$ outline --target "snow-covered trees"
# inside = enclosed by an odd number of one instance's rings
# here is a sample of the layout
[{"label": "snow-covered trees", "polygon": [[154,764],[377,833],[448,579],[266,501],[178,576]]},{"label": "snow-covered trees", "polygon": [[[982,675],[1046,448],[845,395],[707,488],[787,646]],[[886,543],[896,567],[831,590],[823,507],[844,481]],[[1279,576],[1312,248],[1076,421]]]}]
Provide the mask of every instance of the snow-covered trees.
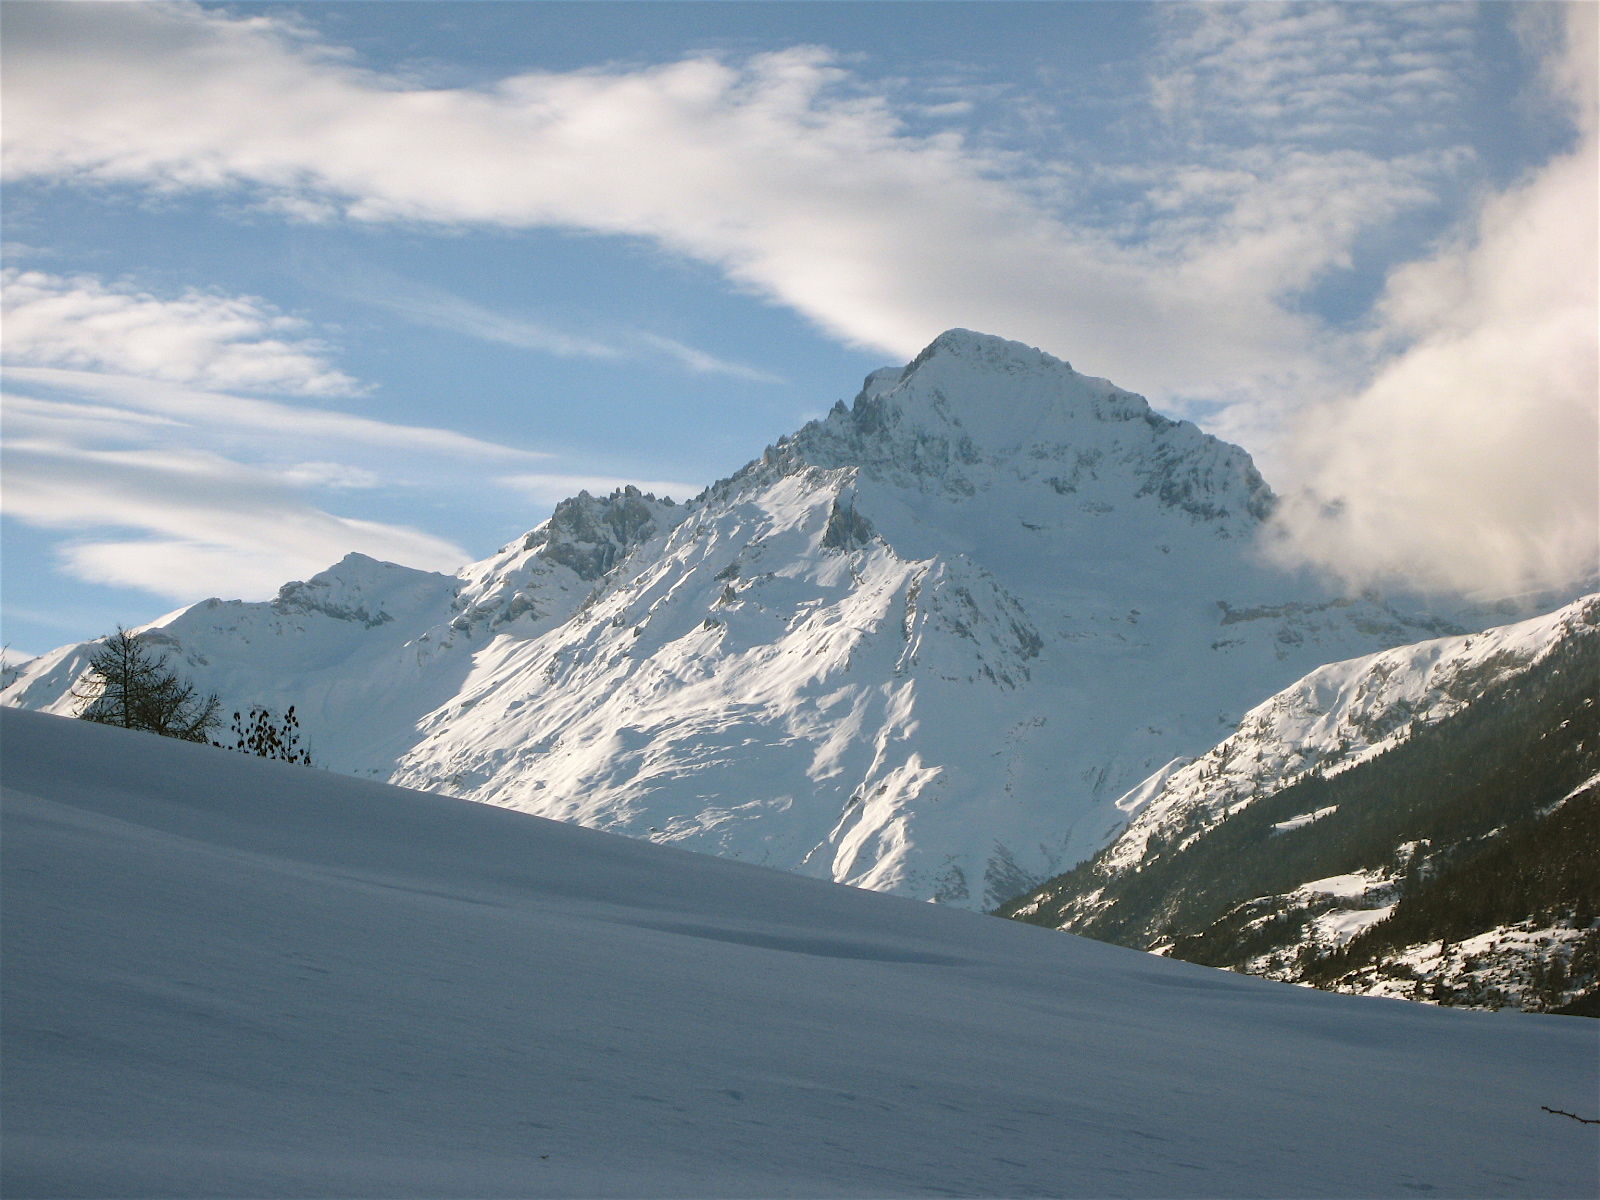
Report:
[{"label": "snow-covered trees", "polygon": [[78,715],[89,721],[148,731],[185,740],[205,742],[218,722],[219,699],[213,694],[203,696],[166,666],[166,658],[152,651],[145,641],[119,627],[90,658],[89,667],[76,694],[82,702]]}]

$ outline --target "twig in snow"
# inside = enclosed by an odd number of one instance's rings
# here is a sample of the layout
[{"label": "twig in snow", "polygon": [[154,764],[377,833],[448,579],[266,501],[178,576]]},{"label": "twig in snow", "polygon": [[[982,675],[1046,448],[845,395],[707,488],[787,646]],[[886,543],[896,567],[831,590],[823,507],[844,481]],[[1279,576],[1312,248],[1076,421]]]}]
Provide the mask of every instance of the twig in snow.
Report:
[{"label": "twig in snow", "polygon": [[1600,1118],[1585,1118],[1569,1112],[1555,1109],[1541,1105],[1542,1111],[1556,1115],[1566,1116],[1581,1123],[1600,1125]]}]

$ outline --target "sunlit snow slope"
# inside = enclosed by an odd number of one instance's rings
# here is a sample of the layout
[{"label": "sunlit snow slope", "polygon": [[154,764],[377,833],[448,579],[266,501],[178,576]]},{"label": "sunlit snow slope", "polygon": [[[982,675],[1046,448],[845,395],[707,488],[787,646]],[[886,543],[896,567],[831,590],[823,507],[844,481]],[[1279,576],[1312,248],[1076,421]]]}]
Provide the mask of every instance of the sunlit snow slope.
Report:
[{"label": "sunlit snow slope", "polygon": [[[989,908],[1097,851],[1127,820],[1114,801],[1165,761],[1206,751],[1251,706],[1320,664],[1461,629],[1262,564],[1255,543],[1273,498],[1244,451],[1153,412],[1144,400],[1025,345],[951,330],[904,369],[875,372],[860,393],[691,502],[674,506],[634,492],[565,501],[544,526],[456,576],[432,575],[353,556],[266,604],[206,602],[154,625],[177,666],[233,707],[294,704],[316,761],[333,769],[458,794],[517,809],[903,895]],[[3,702],[66,713],[86,649],[71,646],[34,661]]]},{"label": "sunlit snow slope", "polygon": [[699,856],[488,807],[106,727],[10,710],[0,712],[4,752],[4,1141],[0,1185],[6,1196],[763,1196],[1592,1196],[1599,1185],[1589,1130],[1540,1106],[1589,1113],[1599,1084],[1593,1021],[1457,1012],[1319,993],[1210,970],[1030,927]]}]

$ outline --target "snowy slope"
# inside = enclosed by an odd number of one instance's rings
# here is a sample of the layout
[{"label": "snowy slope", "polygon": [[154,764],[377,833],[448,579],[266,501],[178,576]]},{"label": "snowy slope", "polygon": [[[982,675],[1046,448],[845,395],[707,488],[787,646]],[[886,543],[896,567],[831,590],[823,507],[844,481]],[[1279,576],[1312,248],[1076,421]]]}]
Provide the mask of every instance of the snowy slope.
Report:
[{"label": "snowy slope", "polygon": [[1127,830],[1091,860],[1003,909],[1020,919],[1283,979],[1442,1002],[1560,1007],[1596,990],[1600,866],[1593,822],[1600,763],[1600,601],[1597,594],[1546,616],[1468,636],[1433,640],[1319,668],[1248,713],[1235,732],[1202,757],[1158,771],[1118,803],[1134,816]]},{"label": "snowy slope", "polygon": [[5,710],[3,1042],[6,1115],[0,1185],[6,1195],[229,1196],[899,1196],[1592,1196],[1599,1186],[1590,1132],[1540,1106],[1591,1114],[1598,1085],[1596,1024],[1575,1019],[1463,1013],[1324,994],[1240,977],[1014,924],[675,851],[496,809],[85,723]]},{"label": "snowy slope", "polygon": [[[560,503],[550,519],[528,535],[453,576],[425,572],[353,554],[309,580],[287,583],[271,603],[210,600],[144,626],[144,636],[177,670],[223,697],[229,710],[259,703],[280,712],[294,703],[305,722],[315,762],[339,771],[387,777],[399,756],[418,742],[418,717],[457,696],[479,646],[507,637],[523,641],[560,626],[589,594],[596,580],[633,546],[678,518],[679,508],[628,488],[603,501],[584,494]],[[81,704],[72,692],[95,646],[88,644],[63,647],[28,662],[3,694],[6,703],[71,716]]]},{"label": "snowy slope", "polygon": [[[860,393],[684,506],[630,493],[566,501],[547,525],[452,579],[351,558],[266,605],[208,603],[156,623],[183,669],[234,706],[295,704],[315,760],[330,767],[880,890],[988,908],[1095,852],[1127,822],[1114,801],[1165,761],[1202,752],[1249,706],[1320,664],[1460,628],[1262,564],[1254,540],[1273,497],[1243,451],[1153,412],[1142,399],[1021,344],[951,330],[904,369],[875,372]],[[83,647],[44,656],[3,693],[4,702],[65,713]]]},{"label": "snowy slope", "polygon": [[[1369,760],[1408,737],[1417,727],[1435,723],[1461,710],[1493,685],[1533,669],[1557,649],[1575,640],[1600,639],[1600,594],[1579,599],[1551,614],[1472,635],[1435,639],[1321,667],[1249,711],[1232,735],[1193,762],[1170,764],[1117,802],[1133,819],[1100,860],[1107,873],[1137,868],[1158,841],[1167,852],[1178,850],[1228,816],[1274,794],[1310,770],[1327,776]],[[1309,822],[1326,814],[1317,813],[1294,819]]]}]

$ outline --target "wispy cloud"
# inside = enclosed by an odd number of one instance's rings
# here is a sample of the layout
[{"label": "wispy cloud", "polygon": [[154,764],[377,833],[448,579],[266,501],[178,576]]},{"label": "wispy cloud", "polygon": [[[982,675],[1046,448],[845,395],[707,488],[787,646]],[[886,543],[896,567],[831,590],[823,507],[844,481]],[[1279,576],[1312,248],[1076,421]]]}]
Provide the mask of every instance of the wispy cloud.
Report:
[{"label": "wispy cloud", "polygon": [[[209,594],[268,595],[285,580],[315,572],[353,550],[422,567],[455,568],[470,555],[447,540],[401,524],[338,515],[310,499],[382,488],[414,471],[475,484],[485,466],[504,471],[549,457],[442,429],[387,422],[318,406],[323,394],[356,392],[355,382],[305,346],[261,338],[262,331],[282,324],[266,304],[203,293],[165,302],[129,286],[107,287],[94,278],[14,273],[6,281],[14,307],[6,320],[3,477],[0,512],[27,525],[73,534],[56,548],[63,570],[87,581],[138,588],[173,600],[194,600]],[[175,381],[232,380],[301,396],[285,400],[245,396]],[[102,368],[15,365],[18,360],[75,362]]]},{"label": "wispy cloud", "polygon": [[319,396],[350,395],[360,390],[355,380],[331,365],[326,344],[304,336],[305,323],[283,314],[258,299],[190,291],[176,297],[161,298],[127,284],[108,283],[91,276],[68,277],[7,267],[0,276],[4,304],[0,340],[7,363],[107,370],[202,387]]},{"label": "wispy cloud", "polygon": [[120,412],[124,420],[148,423],[153,418],[180,423],[189,430],[208,429],[230,434],[247,433],[296,445],[332,444],[402,450],[475,459],[511,461],[542,459],[546,454],[519,449],[439,428],[391,423],[327,409],[173,385],[163,381],[127,375],[43,367],[6,367],[4,374],[11,385],[94,399],[100,404],[87,406],[56,401],[53,407],[37,398],[21,403],[7,416],[26,421],[42,419],[50,412],[58,420],[78,419],[112,423]]},{"label": "wispy cloud", "polygon": [[174,448],[99,450],[39,439],[10,438],[5,447],[5,475],[0,504],[7,515],[44,528],[88,531],[89,536],[67,542],[60,550],[67,571],[90,582],[133,587],[183,602],[224,591],[245,596],[268,596],[284,581],[318,571],[352,550],[424,568],[455,569],[468,555],[450,542],[407,527],[335,516],[310,504],[278,476],[212,453]]},{"label": "wispy cloud", "polygon": [[623,357],[621,349],[593,338],[564,332],[541,322],[494,311],[443,290],[407,280],[369,267],[336,283],[332,278],[319,281],[342,295],[395,313],[414,323],[457,333],[477,340],[566,357],[613,359]]},{"label": "wispy cloud", "polygon": [[657,351],[696,374],[722,375],[752,382],[773,384],[785,382],[781,376],[742,364],[724,359],[674,339],[651,333],[640,333],[633,336],[644,347]]},{"label": "wispy cloud", "polygon": [[383,479],[375,472],[341,463],[311,461],[292,464],[278,472],[280,478],[296,486],[335,489],[371,489],[382,485]]},{"label": "wispy cloud", "polygon": [[647,360],[664,358],[694,373],[720,375],[763,383],[785,382],[776,375],[714,355],[671,338],[649,332],[619,328],[599,333],[578,334],[530,317],[492,310],[449,292],[369,266],[316,274],[316,285],[345,297],[388,310],[414,323],[450,331],[478,340],[564,357],[603,360]]}]

